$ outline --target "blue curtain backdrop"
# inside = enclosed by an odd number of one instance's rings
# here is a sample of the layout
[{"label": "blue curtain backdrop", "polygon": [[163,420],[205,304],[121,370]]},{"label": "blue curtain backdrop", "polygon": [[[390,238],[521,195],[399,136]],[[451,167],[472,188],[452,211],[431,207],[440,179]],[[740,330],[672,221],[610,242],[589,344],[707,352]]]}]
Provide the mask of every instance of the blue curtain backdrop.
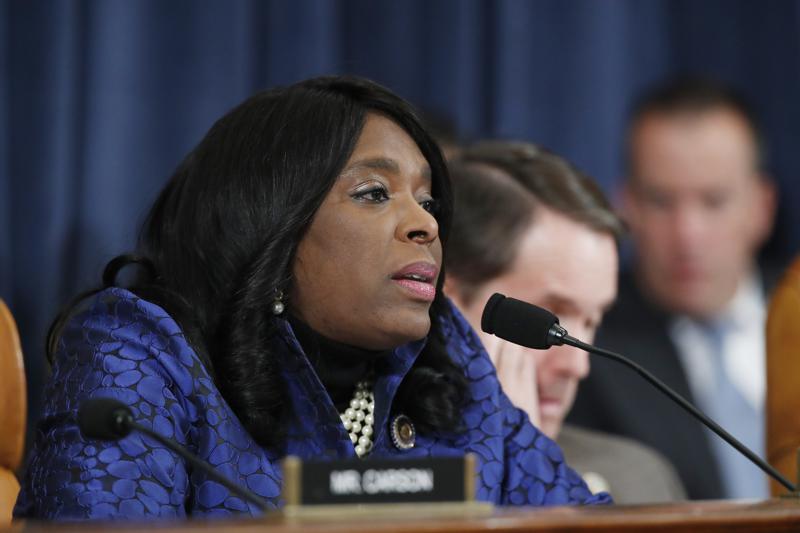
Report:
[{"label": "blue curtain backdrop", "polygon": [[324,73],[353,73],[373,78],[422,106],[448,113],[467,137],[504,136],[537,141],[570,158],[612,192],[621,173],[620,142],[629,101],[643,87],[667,75],[682,72],[704,73],[734,84],[753,100],[763,119],[771,149],[770,167],[781,188],[779,227],[768,250],[776,256],[792,255],[800,248],[800,156],[800,5],[797,1],[671,0],[540,0],[536,1],[416,0],[167,1],[163,0],[32,1],[13,0],[0,3],[0,296],[7,301],[19,322],[30,379],[31,410],[38,411],[45,368],[42,336],[57,309],[79,290],[98,283],[101,266],[116,253],[130,249],[142,214],[178,162],[220,115],[256,90]]}]

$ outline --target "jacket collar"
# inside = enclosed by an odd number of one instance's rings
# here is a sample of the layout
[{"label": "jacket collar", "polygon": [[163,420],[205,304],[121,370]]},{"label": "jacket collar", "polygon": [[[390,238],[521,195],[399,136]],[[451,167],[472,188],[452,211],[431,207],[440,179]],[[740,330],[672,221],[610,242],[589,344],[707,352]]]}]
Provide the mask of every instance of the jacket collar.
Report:
[{"label": "jacket collar", "polygon": [[[306,441],[309,435],[316,435],[315,441],[321,443],[323,447],[315,452],[327,455],[332,451],[339,457],[355,457],[354,449],[347,432],[341,423],[340,416],[309,359],[303,350],[288,322],[281,319],[278,323],[278,340],[274,352],[280,362],[280,370],[287,385],[287,392],[295,414],[289,427],[290,441],[295,437]],[[374,390],[375,400],[375,432],[373,440],[376,444],[381,443],[398,388],[426,344],[427,337],[395,348],[376,361]]]}]

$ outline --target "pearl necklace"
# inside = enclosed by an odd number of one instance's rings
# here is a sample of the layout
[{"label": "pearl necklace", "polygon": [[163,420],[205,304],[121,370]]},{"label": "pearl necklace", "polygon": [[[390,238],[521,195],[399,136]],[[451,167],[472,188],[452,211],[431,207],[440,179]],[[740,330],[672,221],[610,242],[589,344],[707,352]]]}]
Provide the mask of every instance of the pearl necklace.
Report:
[{"label": "pearl necklace", "polygon": [[372,384],[368,381],[361,381],[356,386],[354,396],[345,412],[340,414],[343,425],[348,432],[358,457],[363,457],[371,451],[374,420],[374,396],[372,390]]}]

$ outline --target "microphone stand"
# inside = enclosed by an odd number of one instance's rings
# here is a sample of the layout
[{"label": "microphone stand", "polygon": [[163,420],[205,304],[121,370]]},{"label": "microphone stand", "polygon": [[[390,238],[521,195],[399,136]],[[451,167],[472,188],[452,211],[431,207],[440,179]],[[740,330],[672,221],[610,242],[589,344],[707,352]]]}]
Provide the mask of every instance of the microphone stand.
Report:
[{"label": "microphone stand", "polygon": [[553,344],[567,344],[621,363],[631,368],[658,389],[672,399],[685,410],[746,457],[763,471],[789,490],[795,497],[799,496],[794,485],[779,472],[706,415],[695,407],[688,401],[670,388],[653,375],[638,364],[621,355],[611,351],[603,349],[581,341],[567,334],[564,328],[557,324],[550,328],[549,336]]}]

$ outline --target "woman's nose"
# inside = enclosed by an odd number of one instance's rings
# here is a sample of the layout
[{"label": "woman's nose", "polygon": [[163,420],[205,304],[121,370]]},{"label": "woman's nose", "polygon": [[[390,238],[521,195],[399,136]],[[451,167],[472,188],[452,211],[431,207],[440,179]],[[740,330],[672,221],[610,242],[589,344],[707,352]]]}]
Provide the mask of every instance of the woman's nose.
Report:
[{"label": "woman's nose", "polygon": [[438,238],[438,223],[432,214],[421,206],[413,197],[410,197],[403,202],[403,210],[402,217],[397,229],[399,239],[414,242],[421,244],[428,244],[434,241]]}]

